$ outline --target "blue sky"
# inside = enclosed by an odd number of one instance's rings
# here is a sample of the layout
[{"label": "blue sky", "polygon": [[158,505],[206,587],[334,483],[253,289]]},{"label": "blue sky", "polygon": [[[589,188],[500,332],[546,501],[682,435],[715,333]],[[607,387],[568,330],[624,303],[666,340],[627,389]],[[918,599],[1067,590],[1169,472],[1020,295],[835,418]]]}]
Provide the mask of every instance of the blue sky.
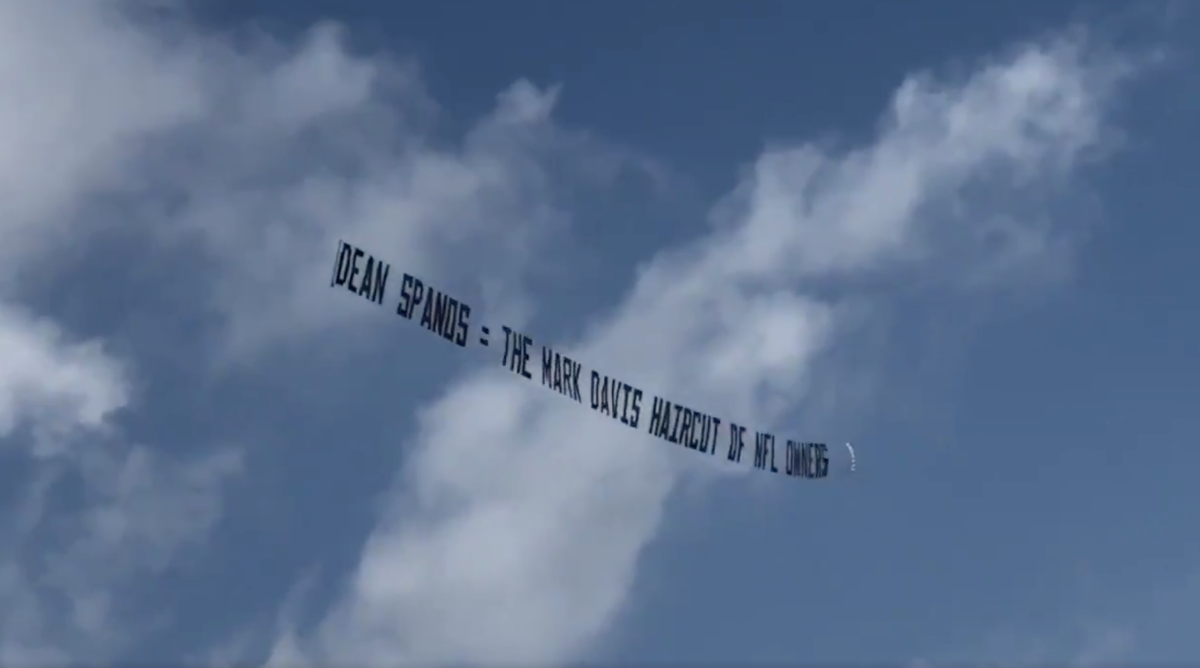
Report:
[{"label": "blue sky", "polygon": [[[1192,69],[1196,16],[1181,3],[714,3],[451,3],[439,7],[358,1],[51,2],[0,2],[0,227],[0,662],[190,660],[243,665],[319,663],[756,663],[1167,662],[1200,658],[1190,620],[1200,615],[1200,545],[1192,516],[1194,453],[1200,319],[1193,317],[1195,170],[1200,94]],[[507,373],[478,349],[462,350],[390,315],[405,270],[463,297],[487,323],[505,322],[636,386],[785,437],[855,442],[860,469],[852,478],[802,482],[721,465],[631,431]],[[336,239],[349,239],[393,263],[383,309],[327,288]]]}]

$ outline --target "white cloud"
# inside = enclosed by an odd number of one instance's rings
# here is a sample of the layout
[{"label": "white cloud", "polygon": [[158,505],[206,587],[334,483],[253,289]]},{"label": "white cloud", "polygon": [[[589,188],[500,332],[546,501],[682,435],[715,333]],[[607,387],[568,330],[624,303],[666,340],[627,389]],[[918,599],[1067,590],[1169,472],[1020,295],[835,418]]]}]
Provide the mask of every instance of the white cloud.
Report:
[{"label": "white cloud", "polygon": [[[1048,238],[1073,228],[1046,217],[1057,194],[1069,192],[1088,152],[1103,145],[1110,94],[1128,68],[1118,59],[1099,57],[1075,36],[1027,46],[985,65],[961,83],[943,83],[923,74],[904,81],[874,143],[838,154],[810,145],[772,148],[760,157],[732,196],[719,206],[714,231],[680,248],[659,254],[643,268],[622,306],[567,351],[648,390],[757,426],[779,425],[804,409],[812,390],[813,364],[848,321],[840,318],[841,298],[822,296],[814,287],[833,280],[849,296],[860,279],[882,276],[893,282],[920,277],[961,286],[976,266],[997,265],[981,288],[1069,258],[1070,243],[1049,243]],[[627,602],[639,555],[658,532],[664,501],[694,458],[613,425],[549,393],[492,371],[465,378],[421,413],[420,432],[382,522],[370,538],[342,599],[308,640],[307,652],[327,660],[379,662],[555,663],[583,655]],[[983,242],[978,237],[1003,214],[1009,235]]]},{"label": "white cloud", "polygon": [[[347,238],[433,281],[459,273],[444,261],[458,256],[489,299],[488,309],[513,325],[530,310],[521,288],[533,256],[567,217],[553,198],[563,174],[603,182],[632,156],[558,129],[549,120],[558,92],[518,82],[457,147],[440,146],[426,131],[438,114],[411,65],[353,55],[336,27],[319,25],[297,49],[260,37],[237,43],[179,25],[152,31],[128,18],[129,3],[0,1],[0,230],[5,236],[0,287],[11,301],[28,292],[28,271],[51,250],[86,254],[87,241],[115,226],[152,232],[159,248],[200,249],[217,272],[205,305],[224,325],[223,350],[241,360],[280,341],[321,332],[355,313],[353,304],[323,287],[335,238]],[[815,281],[922,276],[978,288],[1063,261],[1073,238],[1045,208],[1056,193],[1069,189],[1081,159],[1104,138],[1106,97],[1125,68],[1117,59],[1097,59],[1074,38],[1025,47],[954,84],[916,76],[901,87],[875,144],[840,154],[805,145],[766,151],[715,215],[712,233],[647,263],[623,304],[572,347],[582,358],[642,387],[756,426],[777,424],[811,397],[814,362],[847,324],[841,301],[810,289]],[[311,636],[287,634],[275,657],[367,660],[560,661],[585,652],[627,601],[639,554],[657,532],[667,495],[695,461],[495,372],[468,377],[421,413],[419,442],[341,602]],[[220,484],[241,469],[237,454],[221,451],[185,460],[122,443],[104,417],[129,404],[128,380],[100,348],[71,345],[16,307],[4,307],[0,339],[15,341],[0,373],[0,426],[7,436],[24,422],[33,426],[45,464],[31,474],[4,546],[0,590],[5,616],[0,661],[104,656],[132,634],[117,598],[209,532],[221,514]],[[82,478],[88,504],[63,512],[49,492],[64,483],[67,470]],[[115,206],[120,218],[96,214],[98,202]]]},{"label": "white cloud", "polygon": [[[24,483],[4,490],[15,505],[0,526],[0,662],[13,663],[47,660],[66,661],[82,652],[111,649],[122,639],[111,624],[120,605],[114,598],[134,585],[134,575],[162,570],[177,549],[204,536],[220,514],[219,486],[222,478],[239,470],[239,455],[226,451],[191,462],[174,462],[143,448],[130,448],[115,441],[109,417],[126,406],[130,396],[124,368],[96,342],[69,342],[57,326],[11,305],[0,304],[0,445],[10,446],[3,456],[6,469],[27,472]],[[65,503],[53,493],[73,490],[84,497],[84,504]],[[28,441],[28,450],[13,450]]]},{"label": "white cloud", "polygon": [[[274,341],[327,332],[364,311],[333,290],[314,291],[314,278],[328,275],[336,242],[340,238],[378,254],[394,267],[438,282],[461,281],[464,289],[483,293],[484,305],[520,319],[531,315],[521,287],[531,260],[553,240],[569,216],[555,200],[560,190],[608,186],[626,168],[650,174],[653,165],[631,152],[558,128],[550,118],[558,93],[520,80],[497,96],[496,109],[471,127],[459,145],[442,145],[425,132],[438,118],[413,65],[352,54],[340,29],[324,23],[315,27],[305,42],[280,61],[261,58],[256,51],[227,54],[213,38],[201,44],[207,79],[237,84],[214,87],[235,101],[208,90],[211,107],[201,121],[184,127],[143,154],[139,172],[158,197],[179,199],[181,205],[151,211],[152,225],[166,243],[200,240],[219,276],[208,304],[224,318],[230,355],[254,354]],[[300,95],[305,99],[282,105],[281,99]]]},{"label": "white cloud", "polygon": [[[151,270],[199,256],[211,271],[202,302],[188,304],[190,322],[220,324],[219,360],[244,362],[276,343],[320,333],[365,313],[322,285],[339,236],[371,249],[404,270],[438,281],[469,277],[492,310],[518,321],[530,313],[521,285],[528,261],[566,220],[554,197],[561,180],[604,187],[625,166],[645,167],[635,155],[556,128],[549,118],[558,92],[520,81],[498,97],[495,111],[471,128],[461,145],[446,146],[430,137],[438,113],[411,64],[353,54],[338,26],[319,24],[296,46],[254,32],[225,36],[199,31],[169,2],[147,13],[148,2],[0,0],[0,206],[0,267],[0,343],[0,435],[18,444],[26,426],[35,438],[37,460],[22,469],[25,485],[4,490],[16,498],[0,556],[0,598],[5,609],[0,661],[99,659],[121,652],[147,628],[130,604],[139,576],[160,572],[185,548],[201,542],[221,518],[221,486],[243,466],[237,451],[216,450],[183,459],[137,442],[108,419],[118,410],[133,411],[132,370],[105,353],[99,342],[69,344],[60,324],[15,304],[31,301],[46,279],[61,279],[100,248],[115,253],[103,262]],[[180,344],[193,368],[208,360]],[[138,317],[167,320],[179,314],[146,311]],[[97,244],[115,231],[126,247]],[[460,271],[446,268],[446,257],[458,259]],[[167,391],[149,378],[148,392]],[[147,247],[127,247],[140,234]]]},{"label": "white cloud", "polygon": [[65,438],[78,429],[98,429],[111,413],[126,404],[127,392],[122,368],[94,342],[80,344],[64,341],[62,333],[54,323],[37,319],[22,309],[9,304],[0,304],[0,348],[5,359],[0,367],[0,439],[9,436],[20,426],[22,420],[32,420],[36,438],[35,454],[43,457],[55,454]]},{"label": "white cloud", "polygon": [[0,661],[11,663],[100,657],[123,640],[111,623],[123,612],[120,597],[137,583],[136,574],[161,569],[179,547],[201,538],[218,517],[220,479],[237,469],[238,456],[227,452],[182,463],[142,448],[126,445],[110,419],[131,402],[130,369],[110,355],[99,340],[77,342],[58,323],[16,303],[21,293],[46,277],[46,259],[52,251],[78,252],[91,231],[83,203],[92,192],[130,189],[129,166],[139,138],[185,122],[201,111],[193,77],[173,76],[192,67],[185,57],[159,49],[105,7],[72,3],[8,2],[0,3],[0,81],[6,92],[0,104],[0,229],[4,239],[0,264],[0,443],[4,460],[6,512],[0,522]]},{"label": "white cloud", "polygon": [[[567,217],[554,200],[558,185],[605,187],[622,168],[648,170],[650,165],[631,153],[555,127],[549,118],[558,93],[520,80],[498,97],[495,111],[471,128],[460,146],[443,146],[428,133],[438,115],[412,63],[354,55],[337,25],[320,23],[296,46],[253,32],[233,38],[196,30],[185,20],[155,29],[128,10],[139,2],[43,3],[5,1],[4,58],[0,79],[11,93],[0,111],[6,237],[28,241],[4,247],[27,265],[42,253],[80,245],[69,242],[121,227],[150,231],[165,248],[203,250],[219,276],[206,307],[223,319],[231,354],[251,353],[280,338],[319,332],[359,310],[329,290],[313,294],[311,276],[325,276],[338,237],[372,249],[398,266],[438,281],[450,275],[437,258],[453,257],[472,266],[475,283],[509,285],[501,294],[488,293],[489,306],[528,315],[518,288],[527,262]],[[99,216],[97,204],[108,204],[118,215]]]},{"label": "white cloud", "polygon": [[0,30],[3,58],[0,62],[0,83],[6,92],[0,113],[0,227],[6,240],[0,258],[7,274],[18,256],[26,263],[68,234],[67,226],[75,221],[82,197],[95,188],[128,187],[126,162],[139,137],[192,119],[202,108],[194,76],[173,76],[194,66],[185,56],[165,51],[103,7],[90,8],[80,3],[47,3],[7,0],[0,4],[4,20]]}]

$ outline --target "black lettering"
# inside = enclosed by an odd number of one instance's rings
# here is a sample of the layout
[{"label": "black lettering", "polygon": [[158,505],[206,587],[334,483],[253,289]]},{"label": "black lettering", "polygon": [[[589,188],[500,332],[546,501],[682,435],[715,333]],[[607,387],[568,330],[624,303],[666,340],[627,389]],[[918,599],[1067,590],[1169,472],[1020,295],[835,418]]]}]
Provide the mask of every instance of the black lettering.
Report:
[{"label": "black lettering", "polygon": [[669,433],[670,409],[670,403],[660,397],[656,397],[656,403],[662,407],[659,408],[660,416],[655,435],[666,441]]},{"label": "black lettering", "polygon": [[800,477],[809,478],[812,464],[811,449],[811,443],[804,443],[801,448],[800,465]]},{"label": "black lettering", "polygon": [[519,362],[519,373],[524,377],[528,379],[532,378],[530,371],[528,369],[528,362],[530,358],[529,349],[532,347],[533,341],[529,336],[522,335],[521,356]]},{"label": "black lettering", "polygon": [[374,288],[371,297],[372,301],[376,302],[377,304],[382,305],[385,297],[387,280],[390,272],[390,264],[380,261],[375,264],[375,274],[373,282]]},{"label": "black lettering", "polygon": [[413,292],[413,299],[409,309],[408,317],[411,319],[415,311],[415,308],[425,302],[427,295],[426,287],[420,279],[414,277]]},{"label": "black lettering", "polygon": [[591,408],[594,410],[598,410],[600,406],[600,375],[594,369],[591,373],[591,381],[590,385],[591,389],[590,393],[591,403]]},{"label": "black lettering", "polygon": [[[543,346],[542,365],[542,384],[582,404],[582,394],[579,387],[579,382],[582,371],[582,365],[568,357],[552,350],[548,346]],[[595,404],[595,372],[593,372],[593,404]]]},{"label": "black lettering", "polygon": [[579,403],[582,403],[582,397],[579,382],[582,371],[582,364],[573,360],[567,359],[570,369],[568,391],[568,395]]},{"label": "black lettering", "polygon": [[[471,310],[468,305],[430,286],[426,286],[420,279],[406,273],[402,277],[399,300],[397,305],[396,314],[411,320],[414,316],[418,306],[423,306],[421,312],[420,326],[461,347],[466,347],[469,336]],[[376,267],[373,299],[381,303],[385,295],[387,277],[390,272],[390,266],[380,262]]]},{"label": "black lettering", "polygon": [[367,263],[363,271],[363,279],[357,292],[360,297],[368,296],[372,294],[373,271],[375,267],[375,261],[373,256],[367,255]]},{"label": "black lettering", "polygon": [[412,296],[411,288],[414,280],[412,276],[405,272],[402,279],[400,294],[400,298],[397,304],[396,315],[407,318],[411,318]]},{"label": "black lettering", "polygon": [[600,384],[600,412],[611,418],[616,418],[616,406],[614,402],[613,388],[617,383],[605,374]]},{"label": "black lettering", "polygon": [[746,428],[741,426],[734,422],[730,422],[730,457],[730,462],[738,462],[742,461],[742,450],[745,446],[745,442]]},{"label": "black lettering", "polygon": [[359,268],[357,264],[358,259],[364,256],[366,254],[361,249],[355,248],[352,255],[350,273],[345,283],[349,291],[356,293],[358,292],[358,288],[354,285],[353,280],[359,273]]},{"label": "black lettering", "polygon": [[631,427],[637,429],[640,419],[641,402],[643,397],[643,391],[634,387],[633,392],[633,398],[631,402],[632,416],[629,423]]},{"label": "black lettering", "polygon": [[445,295],[440,292],[436,292],[432,300],[432,316],[428,324],[428,328],[435,333],[441,333],[441,328],[446,316],[446,302]]},{"label": "black lettering", "polygon": [[669,404],[659,397],[656,396],[653,401],[651,418],[649,425],[649,433],[661,438],[663,438],[666,431],[664,426],[669,418]]},{"label": "black lettering", "polygon": [[792,440],[788,439],[785,442],[785,476],[794,476],[795,465],[795,444]]},{"label": "black lettering", "polygon": [[467,304],[460,302],[458,306],[457,323],[457,334],[454,341],[459,347],[466,347],[469,330],[469,321],[471,310]]},{"label": "black lettering", "polygon": [[338,249],[335,260],[334,274],[331,280],[331,287],[344,285],[348,279],[350,268],[350,257],[352,253],[352,249],[350,245],[340,240],[338,242]]},{"label": "black lettering", "polygon": [[754,468],[761,469],[765,469],[767,464],[768,450],[764,434],[760,432],[756,432],[755,437],[755,441]]},{"label": "black lettering", "polygon": [[428,302],[427,311],[431,313],[427,321],[423,314],[422,324],[432,332],[441,335],[445,337],[446,325],[450,318],[449,309],[451,300],[444,293],[435,290],[431,290],[434,294],[432,299]]},{"label": "black lettering", "polygon": [[819,462],[818,477],[823,478],[828,477],[829,462],[827,445],[822,443],[817,445],[819,456]]},{"label": "black lettering", "polygon": [[430,287],[425,295],[424,306],[421,319],[419,322],[420,326],[428,330],[432,331],[434,322],[435,304],[437,295],[437,291]]},{"label": "black lettering", "polygon": [[510,367],[510,358],[512,357],[513,347],[513,332],[508,326],[502,326],[505,336],[505,346],[502,358],[502,366]]},{"label": "black lettering", "polygon": [[548,346],[543,346],[542,363],[542,384],[547,387],[552,387],[553,381],[553,364],[556,356]]},{"label": "black lettering", "polygon": [[632,387],[626,383],[622,383],[621,388],[623,395],[622,409],[620,421],[628,426],[630,423],[628,415],[630,406],[630,398]]},{"label": "black lettering", "polygon": [[667,402],[668,410],[673,410],[674,414],[674,419],[671,423],[671,429],[666,439],[673,444],[679,444],[678,438],[680,423],[683,411],[681,406],[671,404],[670,402]]},{"label": "black lettering", "polygon": [[459,305],[457,300],[447,295],[445,299],[446,304],[444,313],[439,324],[439,331],[443,338],[449,341],[453,342],[455,337],[457,316]]},{"label": "black lettering", "polygon": [[456,326],[459,304],[456,298],[446,297],[447,304],[445,317],[441,324],[441,335],[448,341],[453,342],[456,334]]},{"label": "black lettering", "polygon": [[680,422],[680,429],[678,437],[681,445],[690,449],[694,449],[691,439],[691,433],[695,416],[694,412],[690,408],[685,408],[681,411],[682,415]]},{"label": "black lettering", "polygon": [[599,400],[600,412],[605,415],[612,417],[614,410],[612,403],[611,386],[611,379],[605,375],[600,386],[600,391],[601,395]]},{"label": "black lettering", "polygon": [[709,452],[711,455],[715,455],[717,451],[717,442],[719,437],[721,421],[720,419],[713,416],[711,420],[712,425],[710,429],[708,443]]},{"label": "black lettering", "polygon": [[774,435],[766,434],[765,437],[769,440],[770,450],[770,470],[773,474],[778,472],[775,463],[774,451],[775,439]]},{"label": "black lettering", "polygon": [[505,336],[505,349],[502,364],[512,371],[528,379],[533,378],[528,370],[529,350],[533,343],[532,339],[503,325]]},{"label": "black lettering", "polygon": [[687,447],[700,452],[701,435],[702,437],[706,424],[706,415],[697,411],[693,411],[691,420],[689,426],[687,443]]}]

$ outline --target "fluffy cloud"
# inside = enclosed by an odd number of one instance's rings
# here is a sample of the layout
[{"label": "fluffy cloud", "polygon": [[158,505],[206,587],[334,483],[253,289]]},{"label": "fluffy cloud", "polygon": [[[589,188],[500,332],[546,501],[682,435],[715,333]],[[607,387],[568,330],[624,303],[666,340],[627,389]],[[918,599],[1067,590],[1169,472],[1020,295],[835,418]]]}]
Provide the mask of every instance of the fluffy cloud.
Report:
[{"label": "fluffy cloud", "polygon": [[[643,266],[620,306],[565,349],[643,388],[756,425],[784,426],[813,399],[816,363],[838,335],[862,320],[842,310],[857,296],[871,295],[881,280],[925,283],[953,291],[979,291],[1068,263],[1078,229],[1051,216],[1058,198],[1072,191],[1083,164],[1105,144],[1110,97],[1130,68],[1110,54],[1093,52],[1079,35],[1024,45],[953,83],[922,73],[900,85],[872,143],[838,152],[806,144],[773,147],[759,157],[732,194],[715,208],[711,230],[682,247],[661,252]],[[330,660],[474,663],[566,661],[587,652],[627,602],[639,555],[653,539],[662,520],[664,501],[693,464],[693,457],[632,434],[539,389],[511,381],[500,372],[481,372],[461,380],[420,413],[420,431],[383,521],[370,538],[344,596],[306,644],[289,635],[278,656],[290,660],[305,652]]]},{"label": "fluffy cloud", "polygon": [[[364,316],[362,306],[323,289],[335,238],[346,238],[432,280],[470,281],[492,315],[518,325],[533,308],[524,288],[537,252],[567,228],[562,189],[608,185],[618,170],[648,168],[640,157],[556,127],[550,117],[558,92],[519,82],[454,146],[434,140],[438,111],[411,64],[353,54],[336,26],[319,25],[297,46],[257,34],[217,37],[131,2],[54,3],[0,0],[0,165],[1,299],[0,433],[15,462],[0,559],[0,598],[6,611],[0,661],[96,658],[121,653],[148,623],[127,606],[141,576],[164,571],[182,548],[198,546],[221,519],[224,482],[245,468],[239,451],[214,448],[187,454],[145,445],[114,416],[137,411],[138,383],[139,359],[119,359],[98,342],[121,331],[88,332],[98,340],[79,344],[59,324],[16,304],[37,302],[46,258],[93,262],[103,240],[134,237],[106,261],[171,276],[177,262],[193,262],[207,280],[187,294],[188,364],[238,361],[227,373]],[[1093,150],[1104,144],[1108,98],[1128,67],[1073,36],[1021,47],[956,82],[915,75],[898,89],[874,143],[840,152],[806,144],[773,147],[758,158],[732,193],[715,207],[710,229],[692,242],[649,258],[620,305],[565,349],[651,391],[755,425],[784,426],[813,399],[819,359],[857,319],[849,305],[884,282],[915,281],[975,290],[1053,271],[1069,258],[1076,230],[1051,214]],[[639,554],[656,534],[666,497],[687,474],[714,470],[497,373],[478,373],[460,380],[418,413],[419,433],[394,489],[343,595],[315,629],[286,634],[275,649],[278,661],[562,661],[586,652],[627,602]],[[442,260],[452,255],[471,266],[469,280]],[[185,321],[178,312],[141,313],[142,318]]]},{"label": "fluffy cloud", "polygon": [[[0,431],[8,452],[0,597],[5,603],[2,661],[65,660],[119,655],[164,620],[135,609],[139,578],[165,571],[183,548],[200,545],[222,518],[224,483],[245,469],[243,453],[217,444],[194,444],[190,434],[175,433],[180,443],[142,445],[134,428],[143,401],[170,389],[151,372],[164,339],[192,382],[214,369],[235,374],[258,358],[361,318],[363,311],[320,288],[336,238],[347,238],[435,281],[451,276],[441,259],[451,254],[470,263],[475,295],[514,322],[531,313],[521,287],[530,256],[560,231],[567,215],[555,204],[564,187],[606,186],[621,170],[649,166],[629,153],[556,128],[549,118],[558,92],[519,81],[498,97],[495,111],[472,127],[461,142],[443,146],[431,134],[439,115],[410,63],[353,55],[338,26],[319,24],[295,45],[252,31],[223,36],[196,29],[178,3],[110,2],[56,3],[0,1],[0,79],[7,93],[0,103],[0,231],[5,237],[0,278]],[[107,306],[104,316],[73,337],[46,310],[65,291]],[[113,288],[135,272],[133,295]]]},{"label": "fluffy cloud", "polygon": [[8,142],[3,162],[6,236],[25,241],[4,248],[26,266],[68,235],[86,240],[117,227],[153,233],[159,251],[198,250],[218,277],[203,307],[221,319],[227,345],[240,354],[280,338],[317,333],[355,311],[330,294],[311,295],[309,276],[326,274],[330,252],[339,236],[376,250],[394,262],[435,279],[447,275],[437,259],[450,254],[473,261],[478,284],[506,284],[504,292],[486,294],[492,307],[523,312],[519,286],[525,262],[567,219],[555,197],[567,187],[606,186],[624,168],[647,170],[651,165],[631,153],[554,127],[549,118],[558,94],[521,80],[498,96],[495,111],[472,127],[459,146],[442,146],[431,135],[439,117],[412,64],[352,54],[339,26],[317,24],[298,45],[288,45],[256,32],[229,37],[198,31],[170,11],[155,24],[144,16],[145,3],[112,1],[77,5],[5,1],[5,60],[0,77],[12,92],[0,118]]},{"label": "fluffy cloud", "polygon": [[95,429],[102,426],[106,417],[126,403],[127,391],[122,370],[96,343],[76,344],[64,341],[62,332],[51,322],[36,319],[24,310],[12,305],[1,305],[0,349],[4,350],[6,361],[0,372],[0,436],[8,437],[28,418],[32,418],[36,435],[34,452],[42,458],[53,455],[66,437],[78,429]]},{"label": "fluffy cloud", "polygon": [[108,418],[127,405],[130,394],[123,367],[96,342],[69,342],[57,326],[10,305],[0,306],[0,443],[29,446],[2,454],[8,478],[4,490],[13,507],[0,526],[0,598],[5,612],[0,617],[0,659],[6,662],[65,661],[86,651],[105,650],[120,645],[121,631],[109,625],[120,606],[113,594],[131,589],[136,575],[161,571],[179,548],[205,535],[220,514],[220,500],[216,493],[222,478],[239,471],[240,459],[236,452],[217,452],[192,461],[174,462],[142,447],[133,447],[116,440]]}]

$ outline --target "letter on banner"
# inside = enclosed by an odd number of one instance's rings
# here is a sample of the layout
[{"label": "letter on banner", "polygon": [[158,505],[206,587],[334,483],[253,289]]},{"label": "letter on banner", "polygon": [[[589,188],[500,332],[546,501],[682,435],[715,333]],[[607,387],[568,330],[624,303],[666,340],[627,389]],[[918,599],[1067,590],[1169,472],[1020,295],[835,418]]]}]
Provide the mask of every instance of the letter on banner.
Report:
[{"label": "letter on banner", "polygon": [[528,379],[532,378],[531,374],[528,369],[529,353],[529,348],[532,347],[533,341],[530,337],[515,331],[506,326],[501,327],[505,334],[505,346],[502,364],[511,371]]},{"label": "letter on banner", "polygon": [[344,286],[349,291],[377,304],[383,304],[390,267],[388,263],[376,259],[361,249],[344,242],[339,241],[331,287]]}]

